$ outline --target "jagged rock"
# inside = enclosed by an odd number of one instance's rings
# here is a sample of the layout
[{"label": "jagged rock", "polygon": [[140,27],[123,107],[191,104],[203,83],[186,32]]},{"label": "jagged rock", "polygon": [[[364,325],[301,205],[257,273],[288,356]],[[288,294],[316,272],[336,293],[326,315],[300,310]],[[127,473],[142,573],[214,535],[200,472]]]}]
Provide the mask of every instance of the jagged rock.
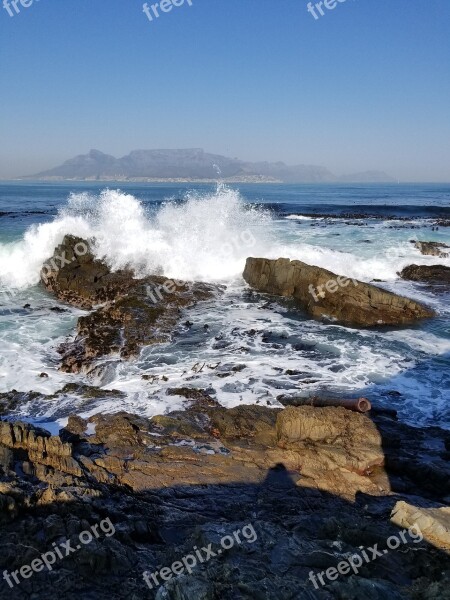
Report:
[{"label": "jagged rock", "polygon": [[199,301],[208,299],[218,292],[218,287],[200,283],[189,284],[170,280],[160,276],[151,276],[137,280],[131,270],[112,272],[104,262],[95,258],[91,248],[93,243],[67,234],[61,245],[55,249],[53,257],[46,262],[41,272],[41,280],[46,289],[59,299],[81,308],[91,309],[95,306],[102,305],[88,315],[79,318],[76,339],[62,344],[58,350],[62,356],[61,371],[75,373],[90,370],[97,358],[117,353],[123,360],[136,357],[144,346],[168,341],[182,315],[182,309],[194,305]]},{"label": "jagged rock", "polygon": [[246,282],[258,291],[283,296],[292,296],[307,313],[315,318],[328,318],[338,323],[346,325],[363,327],[379,325],[402,325],[433,316],[435,312],[412,300],[402,297],[369,284],[339,276],[330,271],[295,260],[283,259],[273,260],[261,258],[248,258],[243,275]]},{"label": "jagged rock", "polygon": [[171,396],[176,395],[181,396],[191,401],[191,406],[200,407],[218,407],[219,403],[205,390],[200,389],[183,387],[184,388],[171,388],[167,389],[167,395]]},{"label": "jagged rock", "polygon": [[424,255],[436,256],[441,258],[445,258],[449,256],[449,252],[443,252],[441,248],[450,248],[447,244],[443,243],[435,242],[425,242],[417,241],[413,242],[415,247]]},{"label": "jagged rock", "polygon": [[401,278],[406,280],[419,282],[432,283],[443,283],[447,284],[450,283],[450,268],[442,265],[417,265],[413,264],[406,267],[400,273]]},{"label": "jagged rock", "polygon": [[60,438],[51,436],[46,431],[37,429],[28,424],[18,422],[16,423],[0,422],[0,444],[12,449],[21,449],[27,451],[29,460],[32,463],[49,466],[64,472],[80,477],[83,473],[78,463],[72,456],[72,448],[71,444],[63,442]]},{"label": "jagged rock", "polygon": [[[403,598],[435,600],[446,597],[450,558],[428,544],[409,544],[408,551],[395,551],[362,566],[357,576],[348,575],[317,589],[311,584],[310,573],[321,573],[367,547],[385,548],[388,537],[398,534],[398,528],[389,520],[394,501],[429,503],[441,502],[450,485],[446,446],[450,441],[450,433],[435,429],[417,430],[384,417],[375,420],[343,409],[305,407],[276,410],[241,405],[229,411],[223,408],[197,407],[149,419],[125,413],[92,416],[86,421],[71,416],[66,432],[72,432],[71,444],[30,425],[0,422],[0,572],[20,569],[67,539],[76,547],[79,534],[108,517],[115,530],[111,537],[100,536],[73,554],[11,589],[5,587],[10,600],[52,596],[75,600],[81,596],[98,600],[138,598],[228,600],[252,598],[290,600],[297,597],[329,600],[347,598]],[[222,538],[249,525],[255,529],[252,544],[241,535],[241,543],[196,567],[190,576],[182,575],[147,589],[142,572],[154,573],[191,553],[193,548],[217,548]],[[370,453],[385,453],[385,464],[360,474],[354,471],[357,462],[371,461]],[[404,464],[413,457],[417,461],[403,477]]]},{"label": "jagged rock", "polygon": [[[283,410],[251,405],[231,409],[195,405],[185,411],[178,411],[148,419],[125,413],[113,415],[96,415],[86,420],[71,415],[67,427],[60,433],[64,440],[67,431],[71,436],[71,444],[27,424],[0,422],[0,444],[8,448],[27,450],[29,461],[80,476],[81,464],[89,470],[85,459],[90,456],[85,443],[108,448],[108,466],[102,465],[121,482],[131,469],[143,475],[137,487],[154,487],[153,476],[160,482],[171,482],[175,473],[184,480],[186,475],[184,461],[190,465],[189,480],[197,476],[204,480],[205,473],[216,463],[213,470],[221,478],[245,477],[242,470],[251,457],[253,478],[260,479],[267,465],[281,463],[298,472],[299,482],[346,495],[355,494],[357,490],[372,491],[379,488],[377,481],[371,479],[372,474],[387,461],[392,472],[408,479],[410,486],[419,485],[433,493],[437,490],[446,495],[450,493],[450,469],[440,454],[427,449],[428,433],[416,429],[412,435],[409,428],[381,415],[376,424],[369,417],[340,408],[290,407]],[[206,444],[216,447],[219,439],[229,452],[215,457],[192,455],[191,447]],[[418,459],[408,468],[413,447],[418,448],[426,459]],[[450,434],[446,434],[440,443],[443,447],[450,442]],[[136,464],[128,462],[123,462],[124,456],[132,456]],[[179,459],[172,466],[169,456],[178,455]],[[171,446],[179,441],[186,446]],[[403,445],[399,452],[399,435]],[[100,464],[97,460],[95,466],[96,473]],[[161,470],[163,462],[170,465]]]},{"label": "jagged rock", "polygon": [[104,262],[95,258],[91,249],[91,242],[72,235],[66,235],[60,245],[56,247],[53,256],[46,261],[41,271],[41,279],[46,289],[54,294],[58,299],[78,307],[89,309],[94,305],[113,300],[118,297],[127,293],[133,280],[133,273],[128,270],[122,270],[113,273]]}]

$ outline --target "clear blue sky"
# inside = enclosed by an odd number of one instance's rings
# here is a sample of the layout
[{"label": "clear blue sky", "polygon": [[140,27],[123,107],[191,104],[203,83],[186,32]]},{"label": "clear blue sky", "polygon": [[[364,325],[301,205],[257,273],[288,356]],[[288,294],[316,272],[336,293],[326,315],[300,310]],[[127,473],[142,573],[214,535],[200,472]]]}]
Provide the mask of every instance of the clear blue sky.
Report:
[{"label": "clear blue sky", "polygon": [[142,10],[143,0],[37,0],[12,18],[0,7],[0,69],[1,85],[0,148],[0,176],[14,176],[50,167],[93,148],[121,157],[132,149],[202,147],[206,150],[250,160],[266,159],[326,166],[338,174],[379,168],[403,180],[450,180],[450,0],[346,0],[316,21],[306,10],[307,0],[194,0],[150,22]]}]

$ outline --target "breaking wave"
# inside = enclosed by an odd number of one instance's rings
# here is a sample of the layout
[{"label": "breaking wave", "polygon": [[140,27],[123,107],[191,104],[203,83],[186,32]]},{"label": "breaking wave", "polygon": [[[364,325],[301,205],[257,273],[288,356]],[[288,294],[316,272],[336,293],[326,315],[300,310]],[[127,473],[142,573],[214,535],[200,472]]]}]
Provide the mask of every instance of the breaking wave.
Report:
[{"label": "breaking wave", "polygon": [[365,280],[375,277],[385,280],[396,280],[399,269],[412,262],[426,263],[429,259],[419,256],[409,243],[385,248],[380,255],[363,257],[357,247],[354,251],[340,251],[329,248],[326,238],[323,245],[310,244],[297,235],[288,237],[275,224],[276,219],[267,210],[247,204],[237,191],[220,184],[215,191],[210,193],[188,192],[182,201],[169,199],[161,205],[148,208],[135,196],[116,190],[107,189],[96,195],[87,192],[71,194],[66,205],[50,223],[37,224],[28,229],[21,240],[7,244],[0,244],[0,282],[3,286],[22,289],[38,283],[41,266],[48,259],[67,233],[95,240],[94,252],[115,270],[129,266],[140,276],[156,273],[185,280],[225,281],[241,276],[247,256],[264,256],[268,258],[288,257],[326,268],[340,274]]}]

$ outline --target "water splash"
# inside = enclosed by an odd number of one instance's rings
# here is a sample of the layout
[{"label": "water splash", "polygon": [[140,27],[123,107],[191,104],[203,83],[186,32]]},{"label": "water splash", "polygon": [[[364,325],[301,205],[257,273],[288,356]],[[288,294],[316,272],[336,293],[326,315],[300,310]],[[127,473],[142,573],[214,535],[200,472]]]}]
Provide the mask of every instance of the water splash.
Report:
[{"label": "water splash", "polygon": [[70,194],[67,206],[61,209],[53,222],[31,227],[20,241],[10,244],[0,245],[0,281],[4,286],[25,287],[38,283],[41,266],[52,254],[54,249],[67,233],[86,238],[95,238],[95,254],[106,261],[114,271],[129,265],[140,276],[156,273],[179,279],[218,281],[236,277],[242,273],[246,257],[251,254],[264,255],[265,249],[272,245],[271,238],[270,217],[264,211],[248,206],[238,192],[219,184],[215,192],[201,194],[194,191],[187,193],[183,201],[166,201],[155,215],[149,214],[142,203],[135,197],[117,190],[104,190],[98,196],[87,193]]}]

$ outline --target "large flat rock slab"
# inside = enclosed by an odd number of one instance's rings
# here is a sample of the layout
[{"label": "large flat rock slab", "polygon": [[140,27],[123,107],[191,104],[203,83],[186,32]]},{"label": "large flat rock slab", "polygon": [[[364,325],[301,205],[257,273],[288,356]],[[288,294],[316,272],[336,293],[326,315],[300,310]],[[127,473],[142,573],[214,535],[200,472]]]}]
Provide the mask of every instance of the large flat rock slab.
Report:
[{"label": "large flat rock slab", "polygon": [[432,317],[435,313],[430,309],[412,300],[360,281],[341,276],[320,267],[312,266],[297,260],[282,258],[276,260],[249,257],[243,275],[246,282],[258,291],[286,297],[293,297],[308,314],[317,319],[327,318],[338,323],[349,326],[366,327],[381,325],[403,325],[413,323],[419,320]]}]

